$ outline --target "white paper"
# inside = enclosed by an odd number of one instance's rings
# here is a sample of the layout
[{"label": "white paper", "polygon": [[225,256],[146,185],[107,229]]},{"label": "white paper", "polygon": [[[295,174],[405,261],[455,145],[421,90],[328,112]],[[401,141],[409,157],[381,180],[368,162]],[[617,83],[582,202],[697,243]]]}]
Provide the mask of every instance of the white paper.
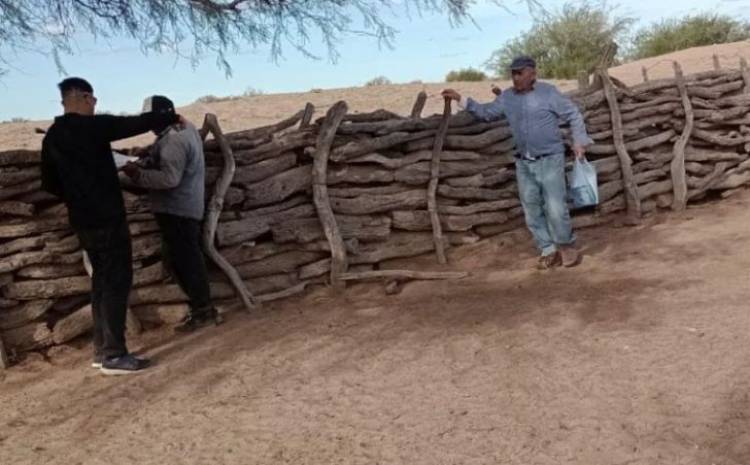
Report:
[{"label": "white paper", "polygon": [[118,152],[113,151],[112,153],[114,160],[116,166],[118,170],[122,168],[126,163],[130,162],[134,162],[138,160],[138,157],[134,157],[125,155]]}]

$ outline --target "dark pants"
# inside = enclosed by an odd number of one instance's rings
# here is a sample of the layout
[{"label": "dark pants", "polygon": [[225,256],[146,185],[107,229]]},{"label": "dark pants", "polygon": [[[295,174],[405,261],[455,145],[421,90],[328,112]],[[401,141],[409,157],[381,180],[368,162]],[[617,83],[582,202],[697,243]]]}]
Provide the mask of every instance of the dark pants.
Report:
[{"label": "dark pants", "polygon": [[106,357],[118,357],[128,353],[125,340],[126,315],[129,295],[132,283],[132,253],[130,236],[126,221],[123,219],[115,224],[103,228],[93,229],[80,229],[76,231],[79,241],[89,257],[92,268],[92,312],[94,328],[94,354]]},{"label": "dark pants", "polygon": [[190,311],[192,315],[203,313],[211,309],[210,290],[207,269],[201,245],[201,222],[194,219],[163,213],[156,213],[155,217],[160,228],[162,239],[162,258],[166,268],[170,272],[189,299]]}]

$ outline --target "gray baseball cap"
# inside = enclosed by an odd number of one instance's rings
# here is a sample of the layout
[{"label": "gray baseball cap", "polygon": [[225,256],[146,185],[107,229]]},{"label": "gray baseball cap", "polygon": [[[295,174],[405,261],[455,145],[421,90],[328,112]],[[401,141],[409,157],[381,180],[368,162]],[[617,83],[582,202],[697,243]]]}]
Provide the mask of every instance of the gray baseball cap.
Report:
[{"label": "gray baseball cap", "polygon": [[535,60],[531,57],[526,55],[522,55],[514,58],[511,63],[510,68],[512,70],[519,70],[527,67],[536,68],[536,64]]}]

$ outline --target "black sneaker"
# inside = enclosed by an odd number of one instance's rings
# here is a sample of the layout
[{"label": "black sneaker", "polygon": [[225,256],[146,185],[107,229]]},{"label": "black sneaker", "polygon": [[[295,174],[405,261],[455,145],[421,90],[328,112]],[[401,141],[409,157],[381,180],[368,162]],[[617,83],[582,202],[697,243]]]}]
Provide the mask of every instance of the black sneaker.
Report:
[{"label": "black sneaker", "polygon": [[131,354],[127,354],[120,357],[105,358],[103,362],[100,370],[103,374],[110,375],[120,375],[136,373],[150,366],[150,360],[135,357]]},{"label": "black sneaker", "polygon": [[188,333],[196,330],[211,323],[217,326],[223,323],[223,318],[214,307],[206,311],[190,313],[185,319],[174,328],[176,332]]}]

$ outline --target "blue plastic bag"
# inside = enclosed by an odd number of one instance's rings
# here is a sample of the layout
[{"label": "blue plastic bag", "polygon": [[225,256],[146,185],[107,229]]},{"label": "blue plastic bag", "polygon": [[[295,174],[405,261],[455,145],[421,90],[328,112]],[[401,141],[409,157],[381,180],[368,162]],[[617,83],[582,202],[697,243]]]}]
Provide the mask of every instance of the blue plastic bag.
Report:
[{"label": "blue plastic bag", "polygon": [[594,166],[584,159],[576,159],[572,170],[568,175],[569,190],[568,191],[569,200],[573,209],[591,206],[598,204],[598,197],[597,174]]}]

